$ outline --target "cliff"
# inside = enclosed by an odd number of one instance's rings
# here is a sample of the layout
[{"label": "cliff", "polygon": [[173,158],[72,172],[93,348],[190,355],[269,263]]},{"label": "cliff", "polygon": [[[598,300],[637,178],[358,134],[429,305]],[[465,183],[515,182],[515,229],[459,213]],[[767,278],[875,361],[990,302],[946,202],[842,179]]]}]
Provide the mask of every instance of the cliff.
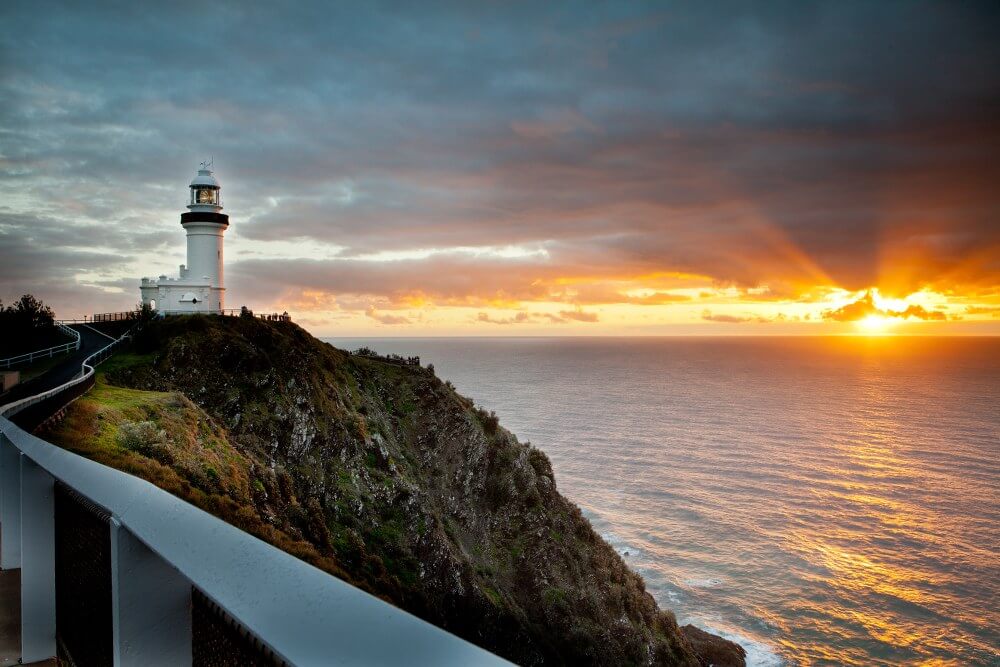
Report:
[{"label": "cliff", "polygon": [[495,416],[478,408],[425,368],[398,360],[350,355],[316,339],[294,324],[236,318],[173,317],[149,325],[130,350],[109,360],[96,387],[43,435],[57,444],[141,476],[288,551],[443,628],[520,664],[657,664],[672,665],[743,664],[741,647],[690,627],[680,630],[671,612],[659,610],[641,580],[595,532],[576,506],[559,494],[547,456],[500,427]]}]

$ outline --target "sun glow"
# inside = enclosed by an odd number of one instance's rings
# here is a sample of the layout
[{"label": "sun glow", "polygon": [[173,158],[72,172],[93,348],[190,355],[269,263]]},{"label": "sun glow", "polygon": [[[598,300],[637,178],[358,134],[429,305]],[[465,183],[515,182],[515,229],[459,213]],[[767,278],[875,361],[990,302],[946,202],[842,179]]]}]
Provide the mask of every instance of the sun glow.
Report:
[{"label": "sun glow", "polygon": [[860,330],[869,335],[881,335],[888,334],[893,323],[893,318],[875,314],[871,314],[857,321],[856,324]]}]

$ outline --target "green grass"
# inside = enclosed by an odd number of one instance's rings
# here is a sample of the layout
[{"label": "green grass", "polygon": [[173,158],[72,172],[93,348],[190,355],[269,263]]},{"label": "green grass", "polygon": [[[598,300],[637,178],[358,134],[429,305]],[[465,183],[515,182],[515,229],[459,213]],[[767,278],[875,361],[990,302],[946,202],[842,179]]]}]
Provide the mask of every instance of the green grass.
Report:
[{"label": "green grass", "polygon": [[487,596],[494,606],[498,607],[498,608],[503,606],[502,598],[498,592],[490,586],[484,586],[480,588],[484,593]]},{"label": "green grass", "polygon": [[105,374],[122,369],[140,365],[150,365],[154,362],[155,355],[151,354],[139,354],[132,352],[117,352],[97,367],[98,374]]},{"label": "green grass", "polygon": [[548,587],[543,593],[543,598],[548,605],[557,605],[563,603],[566,597],[566,593],[563,589],[556,587]]},{"label": "green grass", "polygon": [[[104,373],[100,373],[93,388],[70,406],[64,418],[48,427],[41,435],[48,441],[106,465],[140,477],[299,558],[343,578],[348,578],[336,562],[319,553],[313,545],[263,520],[253,508],[251,489],[261,492],[266,489],[260,479],[251,478],[252,462],[229,442],[228,435],[200,408],[178,392],[145,391],[114,386],[107,383]],[[149,362],[151,355],[122,354],[109,368],[120,368]]]},{"label": "green grass", "polygon": [[[249,478],[246,461],[226,439],[225,435],[200,409],[179,393],[148,391],[118,387],[107,383],[104,375],[100,373],[93,388],[74,403],[67,417],[46,436],[54,442],[74,451],[119,468],[126,464],[141,469],[151,464],[152,458],[169,462],[178,475],[197,485],[205,480],[214,485],[226,488],[237,498],[249,498]],[[135,428],[145,422],[149,424],[149,442],[135,442]],[[144,362],[140,355],[124,355],[118,361],[118,367]]]}]

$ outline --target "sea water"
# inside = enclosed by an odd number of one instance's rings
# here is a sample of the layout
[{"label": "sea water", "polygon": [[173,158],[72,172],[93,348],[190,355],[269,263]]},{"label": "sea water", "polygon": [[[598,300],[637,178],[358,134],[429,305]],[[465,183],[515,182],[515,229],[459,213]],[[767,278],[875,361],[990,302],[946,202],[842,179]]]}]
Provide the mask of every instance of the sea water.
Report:
[{"label": "sea water", "polygon": [[329,339],[339,347],[419,356],[463,393],[499,415],[504,426],[550,455],[560,491],[581,506],[594,526],[644,578],[661,607],[674,610],[680,623],[693,623],[742,643],[752,665],[1000,664],[1000,339],[920,338],[733,338],[655,338]]}]

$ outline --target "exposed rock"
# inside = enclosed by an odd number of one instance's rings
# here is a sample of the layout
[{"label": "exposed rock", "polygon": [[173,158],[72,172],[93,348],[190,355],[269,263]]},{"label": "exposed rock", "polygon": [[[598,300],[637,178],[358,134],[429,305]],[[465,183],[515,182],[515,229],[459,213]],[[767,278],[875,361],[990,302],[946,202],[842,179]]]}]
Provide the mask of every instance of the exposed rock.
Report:
[{"label": "exposed rock", "polygon": [[697,657],[702,667],[745,667],[746,650],[740,645],[704,631],[694,625],[685,625],[680,628],[683,635],[688,641]]}]

